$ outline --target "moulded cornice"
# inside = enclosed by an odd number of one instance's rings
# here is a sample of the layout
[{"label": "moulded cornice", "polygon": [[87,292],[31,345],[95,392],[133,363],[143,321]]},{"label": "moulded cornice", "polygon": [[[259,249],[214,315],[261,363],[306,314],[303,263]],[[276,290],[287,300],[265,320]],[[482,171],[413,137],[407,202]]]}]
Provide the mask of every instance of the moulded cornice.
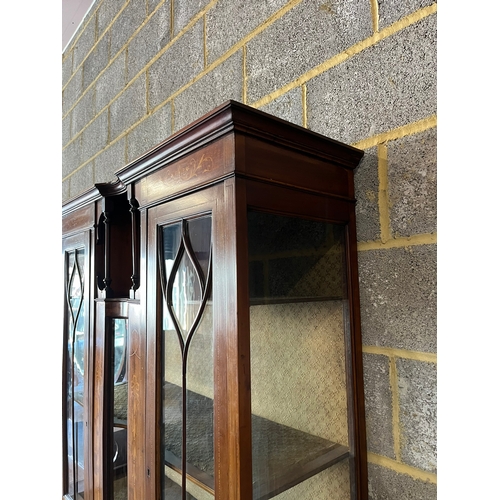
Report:
[{"label": "moulded cornice", "polygon": [[131,183],[143,176],[152,172],[231,132],[257,138],[327,160],[346,168],[353,169],[357,167],[363,155],[363,151],[335,140],[331,139],[235,101],[229,100],[189,125],[180,130],[117,172],[117,177],[125,184]]},{"label": "moulded cornice", "polygon": [[98,200],[102,197],[98,189],[94,186],[86,191],[70,199],[63,203],[62,209],[62,213],[63,217],[77,210],[82,207],[89,205],[89,204]]},{"label": "moulded cornice", "polygon": [[98,183],[86,191],[72,198],[64,203],[62,209],[62,215],[64,216],[102,198],[118,195],[126,192],[127,187],[119,180],[107,183]]}]

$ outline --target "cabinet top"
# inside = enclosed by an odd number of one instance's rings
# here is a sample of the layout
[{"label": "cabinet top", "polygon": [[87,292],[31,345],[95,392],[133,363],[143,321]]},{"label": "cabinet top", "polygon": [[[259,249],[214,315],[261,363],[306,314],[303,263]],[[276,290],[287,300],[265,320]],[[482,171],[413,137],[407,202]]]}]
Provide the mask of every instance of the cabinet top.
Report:
[{"label": "cabinet top", "polygon": [[[183,163],[182,159],[214,143],[220,139],[224,139],[225,143],[216,162],[220,167],[221,172],[215,172],[219,167],[214,164],[210,175],[215,177],[228,174],[232,172],[251,177],[266,178],[283,181],[288,175],[295,176],[298,181],[290,184],[300,185],[306,175],[315,176],[315,166],[321,164],[316,175],[326,182],[338,178],[338,174],[325,174],[325,168],[328,164],[334,170],[345,172],[340,176],[345,180],[346,171],[351,171],[357,167],[363,155],[363,151],[233,100],[229,100],[175,133],[116,172],[117,181],[108,185],[98,185],[64,204],[63,213],[69,211],[100,197],[126,190],[126,186],[133,184],[174,163],[178,165]],[[169,185],[173,175],[177,175],[179,169],[173,168],[169,176]],[[151,181],[158,176],[153,175]]]},{"label": "cabinet top", "polygon": [[225,135],[230,134],[256,138],[285,148],[299,151],[308,155],[318,157],[343,167],[354,169],[359,163],[363,155],[363,151],[284,120],[233,100],[229,100],[180,130],[120,170],[116,174],[121,181],[127,184],[219,138]]}]

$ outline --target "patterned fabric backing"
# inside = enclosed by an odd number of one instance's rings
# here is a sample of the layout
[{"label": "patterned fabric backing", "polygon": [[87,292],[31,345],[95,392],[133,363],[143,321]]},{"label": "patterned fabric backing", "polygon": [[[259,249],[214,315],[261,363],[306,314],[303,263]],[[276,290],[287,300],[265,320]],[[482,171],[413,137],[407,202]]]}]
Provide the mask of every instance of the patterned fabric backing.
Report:
[{"label": "patterned fabric backing", "polygon": [[114,415],[116,419],[127,421],[127,412],[128,404],[127,400],[128,394],[128,386],[127,382],[122,384],[116,385],[114,387]]},{"label": "patterned fabric backing", "polygon": [[252,413],[343,445],[348,446],[344,330],[342,301],[279,304],[254,306],[250,307],[251,347]]}]

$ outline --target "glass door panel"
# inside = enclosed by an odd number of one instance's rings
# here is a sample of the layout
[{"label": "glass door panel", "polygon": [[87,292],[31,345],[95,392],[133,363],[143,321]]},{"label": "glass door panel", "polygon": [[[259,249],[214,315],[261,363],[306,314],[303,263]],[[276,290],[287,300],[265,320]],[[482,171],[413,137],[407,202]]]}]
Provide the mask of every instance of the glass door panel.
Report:
[{"label": "glass door panel", "polygon": [[83,498],[84,492],[84,453],[85,387],[86,318],[85,261],[85,249],[73,249],[65,253],[65,287],[67,310],[67,321],[65,331],[66,346],[65,353],[66,384],[65,399],[65,424],[66,428],[64,448],[67,462],[65,484],[65,493],[75,500]]},{"label": "glass door panel", "polygon": [[253,499],[273,498],[300,500],[307,498],[326,500],[350,498],[348,429],[345,353],[345,319],[348,315],[344,258],[344,226],[323,222],[257,212],[248,212],[250,307]]},{"label": "glass door panel", "polygon": [[113,443],[111,448],[112,458],[113,482],[113,500],[125,500],[128,498],[127,483],[127,433],[128,411],[128,393],[127,360],[128,328],[127,319],[123,318],[110,318],[110,332],[112,336],[112,357],[111,364],[113,371],[113,419],[112,423],[113,429]]},{"label": "glass door panel", "polygon": [[205,215],[199,217],[181,220],[162,227],[160,233],[160,274],[164,300],[162,321],[163,339],[163,375],[162,379],[163,423],[162,443],[165,463],[163,486],[163,499],[199,499],[213,498],[214,481],[213,416],[213,327],[211,297],[211,216]]}]

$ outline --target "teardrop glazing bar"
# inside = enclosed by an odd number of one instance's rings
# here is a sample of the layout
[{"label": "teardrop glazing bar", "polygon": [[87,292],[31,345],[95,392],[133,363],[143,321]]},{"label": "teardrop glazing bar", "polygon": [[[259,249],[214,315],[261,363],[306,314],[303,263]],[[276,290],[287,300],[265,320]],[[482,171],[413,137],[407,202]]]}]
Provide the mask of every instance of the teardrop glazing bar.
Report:
[{"label": "teardrop glazing bar", "polygon": [[[177,230],[182,223],[180,239],[174,260],[173,253],[167,249],[173,246],[168,240],[175,232],[166,225],[161,232],[159,251],[161,258],[160,271],[163,291],[168,318],[164,318],[164,346],[165,352],[164,379],[164,435],[166,463],[174,471],[179,471],[180,499],[195,498],[188,492],[187,481],[188,474],[192,479],[193,467],[188,462],[188,400],[192,398],[187,386],[188,358],[192,341],[197,330],[203,320],[207,302],[211,295],[212,273],[211,236],[211,217],[205,215],[194,219],[185,219],[180,223],[176,223]],[[197,232],[193,230],[199,220],[203,220],[201,226],[208,226],[208,244],[205,240],[205,252],[200,252],[200,243],[196,240],[193,246],[192,237],[196,238]],[[172,351],[171,334],[175,332],[180,350],[180,357],[178,365],[175,361],[176,356]],[[180,428],[180,443],[172,442],[177,433],[175,425],[175,415],[178,401],[181,418],[177,421]],[[208,479],[209,486],[201,487],[213,495],[213,481]],[[174,372],[173,365],[178,366],[180,378]]]}]

